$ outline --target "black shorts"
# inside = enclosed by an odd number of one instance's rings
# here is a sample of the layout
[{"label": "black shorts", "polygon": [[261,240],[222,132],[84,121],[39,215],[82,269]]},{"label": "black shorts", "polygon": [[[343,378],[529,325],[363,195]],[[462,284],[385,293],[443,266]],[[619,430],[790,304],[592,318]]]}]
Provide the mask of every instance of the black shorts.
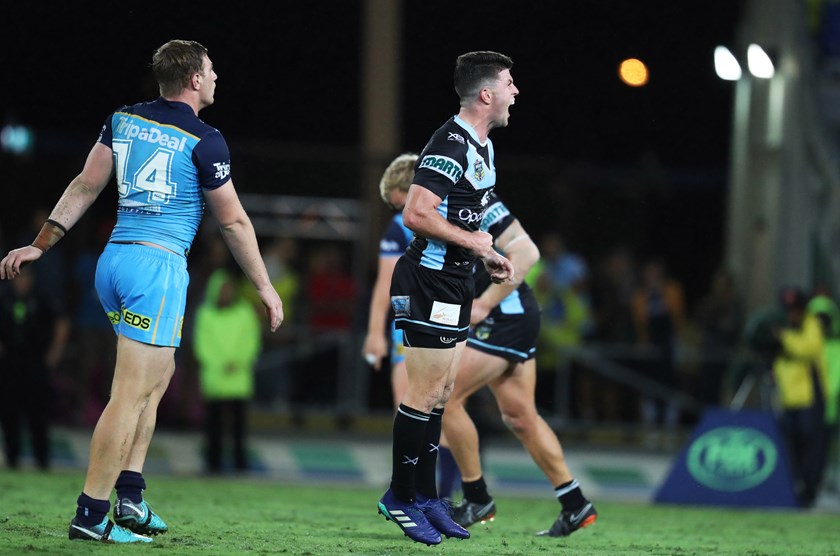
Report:
[{"label": "black shorts", "polygon": [[454,348],[456,343],[465,341],[467,337],[474,289],[473,276],[455,277],[414,264],[402,257],[397,263],[393,273],[390,291],[395,327],[404,331],[405,347],[422,347],[443,349]]},{"label": "black shorts", "polygon": [[536,345],[540,322],[540,313],[536,311],[527,311],[522,314],[504,314],[494,310],[489,317],[470,330],[467,347],[489,354],[504,358],[509,361],[520,363],[534,357],[536,352]]}]

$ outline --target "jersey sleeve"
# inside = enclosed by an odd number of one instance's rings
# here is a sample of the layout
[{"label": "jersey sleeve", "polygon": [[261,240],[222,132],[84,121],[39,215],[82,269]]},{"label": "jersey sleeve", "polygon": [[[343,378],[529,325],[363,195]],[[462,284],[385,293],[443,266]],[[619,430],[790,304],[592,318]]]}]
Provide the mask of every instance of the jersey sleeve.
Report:
[{"label": "jersey sleeve", "polygon": [[397,257],[403,255],[408,246],[406,235],[396,218],[393,218],[388,227],[380,242],[380,257]]},{"label": "jersey sleeve", "polygon": [[[113,149],[112,144],[114,137],[114,113],[110,113],[105,119],[105,123],[102,124],[102,128],[99,132],[99,136],[96,140],[97,143],[101,143],[110,149]],[[126,109],[128,107],[124,106],[116,110],[119,112]]]},{"label": "jersey sleeve", "polygon": [[488,206],[481,221],[480,230],[491,234],[495,240],[515,221],[515,217],[511,213],[495,192],[492,192],[488,201]]},{"label": "jersey sleeve", "polygon": [[196,145],[192,154],[193,161],[198,171],[199,183],[203,189],[215,189],[225,184],[229,179],[231,169],[229,148],[219,130],[214,130],[202,138]]},{"label": "jersey sleeve", "polygon": [[432,139],[420,155],[415,170],[415,174],[413,182],[428,189],[443,199],[447,197],[454,186],[463,176],[466,159],[466,146],[456,141],[449,141],[438,132]]}]

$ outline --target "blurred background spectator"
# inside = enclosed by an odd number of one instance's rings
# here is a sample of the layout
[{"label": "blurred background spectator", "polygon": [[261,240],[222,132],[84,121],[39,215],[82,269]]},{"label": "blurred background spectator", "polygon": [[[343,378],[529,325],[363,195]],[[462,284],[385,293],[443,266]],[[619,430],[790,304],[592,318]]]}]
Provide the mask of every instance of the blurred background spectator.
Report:
[{"label": "blurred background spectator", "polygon": [[260,322],[251,303],[241,297],[235,279],[226,269],[219,268],[211,274],[205,289],[204,299],[195,315],[193,351],[198,362],[202,397],[205,403],[205,462],[208,473],[222,472],[226,438],[230,441],[233,468],[237,471],[246,471],[248,467],[246,448],[248,404],[254,393],[254,366],[261,349]]},{"label": "blurred background spectator", "polygon": [[[603,347],[612,346],[616,352],[612,357],[617,363],[627,368],[631,368],[635,360],[625,348],[636,345],[636,330],[633,312],[633,296],[636,290],[637,280],[636,261],[630,249],[622,244],[613,247],[598,261],[592,287],[592,300],[595,325],[591,339]],[[638,410],[637,405],[632,403],[638,396],[637,391],[626,385],[606,378],[600,374],[593,374],[591,391],[587,393],[590,401],[584,402],[587,406],[595,408],[601,419],[611,422],[635,422]]]},{"label": "blurred background spectator", "polygon": [[78,238],[73,237],[78,248],[73,258],[70,303],[73,310],[73,323],[70,340],[73,346],[72,370],[60,377],[67,385],[66,390],[74,392],[74,405],[76,412],[72,419],[74,424],[94,426],[105,407],[109,396],[111,380],[115,366],[116,338],[113,327],[104,312],[95,288],[95,276],[98,259],[110,235],[114,223],[112,218],[102,218],[80,225],[77,231]]},{"label": "blurred background spectator", "polygon": [[[658,258],[650,258],[642,264],[640,282],[633,295],[633,313],[636,326],[636,336],[639,346],[644,347],[647,355],[639,363],[642,373],[663,386],[675,390],[681,387],[676,358],[677,350],[685,324],[685,305],[682,285],[668,274],[664,261]],[[668,429],[674,430],[678,424],[679,418],[678,406],[670,395],[667,399],[655,398],[643,392],[640,407],[642,422],[652,432],[655,425],[662,424]]]},{"label": "blurred background spectator", "polygon": [[[541,308],[541,322],[537,345],[537,361],[539,381],[543,384],[555,384],[559,372],[569,372],[576,380],[579,373],[578,365],[567,360],[568,350],[581,345],[586,334],[590,331],[592,323],[588,294],[588,267],[583,257],[567,250],[564,240],[557,232],[551,232],[544,235],[539,244],[541,258],[532,268],[527,279]],[[552,388],[541,388],[537,394],[537,402],[540,406],[557,411]]]},{"label": "blurred background spectator", "polygon": [[800,503],[808,508],[814,504],[822,479],[826,462],[825,409],[826,376],[827,368],[822,326],[818,318],[806,311],[808,298],[802,289],[794,287],[786,287],[779,292],[779,301],[786,314],[785,325],[775,332],[780,346],[773,363],[773,375],[777,389],[781,410],[779,418],[781,428],[786,438],[791,464],[796,482],[795,489]]},{"label": "blurred background spectator", "polygon": [[826,367],[825,399],[826,471],[824,482],[827,489],[836,493],[840,487],[840,456],[838,443],[838,411],[840,404],[840,309],[830,294],[830,289],[823,284],[816,288],[814,293],[807,306],[807,312],[819,319],[822,326]]},{"label": "blurred background spectator", "polygon": [[721,268],[713,275],[709,291],[699,302],[696,312],[695,319],[700,335],[700,350],[702,357],[702,362],[695,377],[693,391],[700,402],[708,406],[716,407],[724,403],[723,385],[726,374],[742,333],[743,321],[743,304],[737,290],[734,277],[729,270]]},{"label": "blurred background spectator", "polygon": [[[28,439],[35,463],[40,470],[47,470],[50,466],[49,428],[53,413],[54,401],[52,383],[54,373],[62,359],[70,328],[70,323],[60,299],[37,287],[38,281],[34,267],[23,268],[17,279],[0,287],[0,384],[0,423],[2,427],[6,460],[9,467],[18,468],[24,449],[24,438]],[[22,434],[25,429],[29,435]]]}]

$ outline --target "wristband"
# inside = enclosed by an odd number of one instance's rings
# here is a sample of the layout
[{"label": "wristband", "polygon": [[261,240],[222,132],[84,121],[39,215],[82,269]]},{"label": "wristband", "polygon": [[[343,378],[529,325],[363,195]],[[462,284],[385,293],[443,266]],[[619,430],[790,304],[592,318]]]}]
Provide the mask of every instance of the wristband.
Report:
[{"label": "wristband", "polygon": [[58,222],[54,220],[48,219],[42,227],[36,238],[31,245],[39,249],[45,253],[61,239],[67,232],[66,228]]}]

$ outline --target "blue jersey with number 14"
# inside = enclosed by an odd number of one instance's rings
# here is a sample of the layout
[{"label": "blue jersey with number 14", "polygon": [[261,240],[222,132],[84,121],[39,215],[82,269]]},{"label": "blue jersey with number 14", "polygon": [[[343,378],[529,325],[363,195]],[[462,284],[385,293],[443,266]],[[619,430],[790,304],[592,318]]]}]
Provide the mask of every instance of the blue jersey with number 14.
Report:
[{"label": "blue jersey with number 14", "polygon": [[213,189],[225,184],[230,176],[230,156],[228,148],[219,131],[201,121],[187,104],[160,99],[123,107],[107,118],[98,141],[112,149],[119,197],[117,222],[111,236],[111,241],[145,241],[157,244],[177,253],[188,253],[202,217],[204,208],[202,188]]}]

